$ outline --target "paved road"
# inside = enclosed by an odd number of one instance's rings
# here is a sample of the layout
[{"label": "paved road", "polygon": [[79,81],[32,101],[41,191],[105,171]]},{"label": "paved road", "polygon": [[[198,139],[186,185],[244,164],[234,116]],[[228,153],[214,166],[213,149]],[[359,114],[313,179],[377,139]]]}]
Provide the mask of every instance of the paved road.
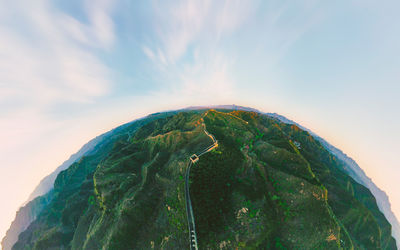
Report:
[{"label": "paved road", "polygon": [[[187,218],[189,231],[190,243],[190,249],[193,250],[198,250],[197,237],[195,227],[195,222],[191,200],[190,196],[189,187],[190,183],[189,182],[190,170],[193,164],[195,164],[190,158],[189,160],[185,178],[185,194],[186,204]],[[208,147],[198,154],[195,156],[199,157],[210,151],[215,148],[218,147],[218,142],[213,135],[209,133],[206,129],[205,125],[203,122],[204,131],[208,137],[209,136],[213,141],[213,144]]]}]

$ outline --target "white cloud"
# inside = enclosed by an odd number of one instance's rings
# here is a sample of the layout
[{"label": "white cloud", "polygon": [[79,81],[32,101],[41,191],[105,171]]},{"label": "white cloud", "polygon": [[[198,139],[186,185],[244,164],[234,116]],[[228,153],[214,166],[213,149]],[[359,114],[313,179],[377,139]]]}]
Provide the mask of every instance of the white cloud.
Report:
[{"label": "white cloud", "polygon": [[110,86],[108,79],[109,70],[96,56],[93,51],[96,47],[103,46],[108,49],[113,41],[112,23],[108,14],[109,4],[104,1],[95,5],[96,7],[87,11],[90,21],[89,25],[84,24],[70,16],[59,11],[47,1],[38,1],[29,8],[21,8],[19,1],[11,1],[6,4],[10,12],[19,17],[17,21],[10,15],[0,22],[0,84],[1,90],[11,94],[17,99],[21,97],[31,105],[49,104],[59,101],[87,101],[96,96],[106,94]]},{"label": "white cloud", "polygon": [[210,58],[204,59],[203,58],[196,60],[196,63],[185,65],[182,70],[182,72],[179,76],[180,83],[178,90],[177,96],[182,95],[189,97],[191,99],[199,99],[199,97],[203,100],[219,100],[221,101],[225,99],[230,98],[234,95],[234,82],[229,73],[228,70],[230,64],[225,57],[217,53],[210,61]]},{"label": "white cloud", "polygon": [[146,56],[153,61],[157,58],[155,56],[153,52],[153,51],[146,46],[143,46],[142,49]]},{"label": "white cloud", "polygon": [[231,72],[233,61],[231,55],[226,55],[223,50],[219,49],[221,38],[227,37],[236,31],[242,25],[255,9],[258,3],[238,0],[228,0],[213,2],[209,0],[203,1],[177,1],[172,4],[161,1],[154,1],[153,27],[155,31],[153,43],[142,46],[143,53],[154,63],[154,69],[164,82],[168,83],[168,89],[161,89],[178,100],[187,100],[187,103],[217,100],[221,101],[231,98],[234,94],[235,85]]},{"label": "white cloud", "polygon": [[161,28],[160,31],[160,37],[163,42],[165,53],[168,57],[169,61],[174,62],[180,58],[185,53],[187,48],[201,32],[204,26],[206,18],[209,12],[210,0],[204,1],[178,1],[175,5],[162,6],[160,10],[165,11],[165,15],[159,15],[161,19],[159,24]]},{"label": "white cloud", "polygon": [[94,39],[98,38],[97,39],[103,47],[109,48],[113,43],[115,38],[114,35],[114,25],[112,20],[110,16],[110,12],[112,11],[113,7],[113,0],[97,0],[94,4],[94,2],[90,0],[85,1],[87,11],[92,28]]},{"label": "white cloud", "polygon": [[[111,1],[86,2],[87,24],[59,10],[51,1],[43,0],[33,1],[12,0],[14,1],[1,1],[0,8],[0,152],[0,182],[3,186],[0,191],[0,197],[8,202],[1,208],[0,225],[0,237],[4,234],[17,209],[24,201],[37,183],[39,179],[60,163],[60,158],[64,158],[71,152],[65,149],[76,143],[73,136],[68,135],[75,125],[75,121],[58,121],[49,117],[47,112],[60,103],[85,103],[94,101],[96,97],[105,96],[111,89],[110,77],[111,71],[100,59],[96,53],[101,50],[110,51],[115,40],[113,24],[110,14],[113,5]],[[16,191],[9,194],[10,188]]]},{"label": "white cloud", "polygon": [[[195,100],[229,100],[240,94],[236,90],[235,69],[251,67],[248,72],[259,70],[266,72],[284,56],[287,51],[318,19],[318,15],[312,14],[316,7],[316,3],[312,0],[303,5],[297,1],[293,7],[289,2],[274,1],[270,2],[233,0],[215,1],[193,1],[176,1],[172,4],[159,1],[153,1],[155,9],[152,16],[155,33],[151,42],[143,45],[143,51],[154,64],[152,72],[156,71],[158,76],[162,83],[168,83],[168,89],[161,89],[170,95],[181,99],[190,95],[189,103]],[[240,44],[240,51],[233,51],[225,45],[232,46],[231,37],[235,37],[234,42]],[[236,38],[238,34],[242,34],[240,38]],[[247,35],[253,39],[246,39]],[[239,60],[235,60],[238,56]]]},{"label": "white cloud", "polygon": [[173,4],[166,4],[165,2],[157,1],[154,2],[155,10],[155,29],[157,32],[157,37],[161,42],[161,47],[169,63],[175,63],[179,61],[193,44],[206,39],[212,38],[211,43],[216,43],[221,35],[226,35],[238,28],[254,9],[258,3],[239,0],[227,0],[215,2],[208,0],[203,1],[198,0],[192,1],[177,1]]},{"label": "white cloud", "polygon": [[254,1],[250,3],[244,0],[228,0],[224,1],[220,11],[216,16],[216,22],[215,22],[218,38],[225,33],[229,33],[240,27],[245,20],[255,9],[258,4],[258,1]]}]

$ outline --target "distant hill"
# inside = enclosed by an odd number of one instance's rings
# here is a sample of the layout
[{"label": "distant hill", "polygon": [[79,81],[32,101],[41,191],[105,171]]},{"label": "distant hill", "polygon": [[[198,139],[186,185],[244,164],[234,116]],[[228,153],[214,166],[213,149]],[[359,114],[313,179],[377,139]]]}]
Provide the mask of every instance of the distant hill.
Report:
[{"label": "distant hill", "polygon": [[[40,196],[27,204],[14,220],[32,223],[15,223],[26,228],[11,249],[187,249],[189,245],[189,236],[186,218],[184,187],[184,176],[189,156],[200,151],[210,144],[210,138],[203,132],[203,126],[216,137],[220,146],[204,156],[193,167],[190,178],[190,187],[200,249],[234,248],[267,249],[396,249],[396,241],[391,235],[391,225],[379,209],[373,193],[360,180],[362,175],[349,172],[354,168],[338,156],[313,134],[298,126],[272,114],[262,114],[253,109],[228,105],[213,107],[193,107],[176,111],[157,113],[119,127],[103,135],[84,153],[67,168],[58,173],[54,186],[46,195]],[[33,214],[28,218],[23,217],[28,213]]]},{"label": "distant hill", "polygon": [[275,113],[266,114],[288,124],[294,124],[304,130],[307,131],[325,147],[328,151],[334,155],[343,162],[344,166],[343,170],[348,174],[356,181],[369,189],[375,197],[377,201],[377,204],[380,210],[385,216],[392,226],[392,234],[396,239],[399,245],[400,239],[400,226],[399,221],[394,214],[391,209],[391,205],[388,198],[387,194],[378,187],[373,182],[352,158],[348,156],[339,149],[335,147],[322,138],[317,135],[308,129],[303,127],[295,122],[290,120],[283,116],[279,115]]},{"label": "distant hill", "polygon": [[97,137],[90,141],[86,144],[76,153],[70,156],[70,158],[61,165],[53,172],[47,176],[43,179],[41,181],[31,194],[28,199],[27,202],[28,202],[39,196],[46,194],[48,192],[53,188],[54,182],[58,174],[62,171],[66,169],[71,165],[78,160],[83,156],[90,153],[98,143],[102,140],[105,135],[102,135]]},{"label": "distant hill", "polygon": [[[91,152],[97,144],[101,141],[104,136],[99,136],[89,142],[82,147],[78,152],[74,154],[54,171],[43,179],[41,181],[31,194],[25,204],[17,211],[16,216],[5,236],[2,240],[2,245],[4,250],[9,249],[17,242],[19,234],[25,230],[41,211],[47,203],[50,198],[51,200],[51,195],[47,195],[46,198],[39,196],[43,196],[52,190],[54,185],[54,182],[58,174],[69,167],[75,162],[79,160],[83,156]],[[38,199],[34,199],[38,197]]]},{"label": "distant hill", "polygon": [[[9,250],[17,242],[19,234],[25,230],[35,220],[37,215],[41,213],[46,204],[53,198],[53,193],[54,183],[59,173],[70,167],[73,164],[81,160],[82,157],[97,154],[99,149],[103,149],[105,144],[109,143],[115,140],[114,136],[124,136],[123,132],[124,128],[130,125],[131,123],[140,121],[140,119],[120,126],[91,140],[87,143],[76,153],[70,156],[71,157],[50,174],[41,180],[38,185],[30,195],[28,199],[16,213],[16,216],[1,242],[2,248],[4,250]],[[148,120],[153,119],[150,117],[158,117],[153,115],[149,115]]]}]

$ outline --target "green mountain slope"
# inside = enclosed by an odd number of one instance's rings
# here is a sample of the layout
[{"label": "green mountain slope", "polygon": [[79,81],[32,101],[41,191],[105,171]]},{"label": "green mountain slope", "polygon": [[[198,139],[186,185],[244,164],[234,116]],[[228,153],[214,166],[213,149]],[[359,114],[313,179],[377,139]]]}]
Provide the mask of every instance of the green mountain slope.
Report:
[{"label": "green mountain slope", "polygon": [[253,112],[237,111],[198,110],[166,113],[161,113],[124,126],[98,145],[95,153],[84,157],[59,174],[55,182],[52,198],[37,217],[21,235],[12,249],[188,249],[189,243],[185,206],[184,177],[189,156],[209,146],[212,140],[204,133],[202,123],[218,140],[220,146],[204,156],[192,167],[190,187],[199,245],[200,249],[236,249],[396,249],[395,241],[391,236],[391,226],[377,207],[375,199],[368,189],[357,183],[343,171],[344,166],[308,133],[295,126],[282,123],[270,117]]}]

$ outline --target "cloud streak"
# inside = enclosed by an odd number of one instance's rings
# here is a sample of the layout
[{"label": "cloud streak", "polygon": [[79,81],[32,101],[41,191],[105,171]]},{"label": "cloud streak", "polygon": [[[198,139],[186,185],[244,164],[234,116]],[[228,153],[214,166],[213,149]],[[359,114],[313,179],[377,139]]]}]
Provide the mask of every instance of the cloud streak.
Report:
[{"label": "cloud streak", "polygon": [[[46,163],[55,157],[47,154],[51,152],[49,145],[59,145],[55,140],[73,126],[74,122],[65,123],[50,118],[48,112],[57,104],[89,103],[109,93],[112,87],[110,76],[112,72],[110,68],[103,63],[98,56],[99,51],[110,51],[116,39],[111,13],[114,4],[107,0],[98,1],[94,4],[90,1],[86,1],[84,6],[79,6],[84,12],[86,22],[62,11],[50,1],[42,0],[31,2],[16,0],[14,1],[1,1],[0,12],[0,149],[0,182],[3,186],[0,191],[0,196],[8,202],[3,206],[0,218],[0,236],[4,233],[17,209],[22,203],[38,180],[32,176],[44,175],[43,171],[50,166],[55,167],[58,162]],[[19,188],[11,194],[8,188],[18,184]],[[64,140],[63,145],[70,144],[68,140]]]},{"label": "cloud streak", "polygon": [[[0,49],[1,53],[0,62],[1,69],[0,73],[1,91],[9,94],[8,98],[19,99],[32,105],[39,105],[61,101],[87,101],[94,97],[104,95],[108,90],[110,86],[108,79],[109,69],[98,59],[93,51],[96,47],[109,48],[112,44],[114,38],[111,19],[108,15],[109,4],[104,1],[96,5],[95,9],[88,10],[87,14],[91,24],[83,24],[73,17],[59,11],[47,1],[39,1],[28,10],[20,7],[21,1],[8,1],[5,6],[11,11],[9,15],[3,16],[3,20],[0,25]],[[19,19],[14,19],[12,15],[18,15]]]},{"label": "cloud streak", "polygon": [[194,47],[200,43],[217,44],[221,36],[228,35],[237,29],[255,9],[257,5],[257,1],[249,2],[248,1],[236,0],[231,1],[227,0],[215,2],[209,0],[203,1],[196,0],[194,1],[177,1],[172,4],[167,4],[163,1],[153,1],[155,19],[153,28],[156,32],[156,39],[162,42],[158,46],[163,50],[168,62],[173,64],[181,60],[190,48]]},{"label": "cloud streak", "polygon": [[[257,1],[226,0],[217,2],[205,1],[176,1],[171,4],[160,1],[153,1],[152,20],[151,28],[147,35],[150,39],[141,45],[143,53],[152,63],[151,73],[157,72],[158,82],[168,83],[168,89],[160,89],[174,96],[191,95],[193,99],[201,99],[210,94],[206,94],[200,90],[212,87],[219,90],[212,93],[216,98],[229,99],[239,95],[237,72],[247,70],[249,74],[260,73],[270,81],[274,80],[265,76],[285,55],[290,48],[308,29],[320,21],[320,17],[315,10],[319,7],[316,1],[308,1],[306,5],[300,2],[274,1],[263,2]],[[240,50],[234,50],[238,46]]]},{"label": "cloud streak", "polygon": [[[367,76],[359,82],[372,85],[375,69],[355,71],[359,65],[370,61],[378,51],[363,48],[370,36],[381,43],[380,49],[388,54],[375,62],[382,75],[396,75],[389,80],[396,82],[400,78],[397,69],[399,36],[393,26],[399,18],[392,4],[378,9],[386,18],[370,19],[369,14],[377,9],[374,1],[352,1],[353,5],[358,4],[353,16],[351,5],[313,0],[272,0],[170,1],[154,0],[150,2],[100,0],[68,1],[38,0],[34,3],[22,0],[0,1],[0,153],[0,182],[6,187],[16,187],[8,180],[14,177],[32,186],[59,163],[55,155],[63,160],[90,137],[130,119],[130,115],[194,105],[205,105],[234,103],[291,115],[304,120],[316,109],[348,110],[356,97],[359,103],[362,86],[353,85],[354,75]],[[0,188],[0,195],[5,200],[16,199],[7,211],[3,208],[7,223],[32,189],[18,187],[19,196],[12,197]],[[365,95],[365,106],[376,102],[381,110],[396,106],[396,91],[392,89],[393,101],[387,98],[387,91],[381,92],[384,99],[371,102],[371,95]],[[345,82],[350,101],[346,107],[340,103],[324,107],[335,93],[341,95],[341,82]],[[363,36],[351,50],[341,51],[350,40],[372,27],[380,31]],[[352,78],[344,79],[343,72],[337,71],[344,65],[350,65]],[[345,58],[335,65],[335,56],[347,53]],[[372,22],[367,25],[355,25],[363,19]],[[373,100],[378,96],[376,90],[370,90]],[[365,4],[369,10],[360,15]],[[324,110],[319,116],[328,119]],[[352,127],[351,135],[359,129]],[[327,126],[338,123],[332,120]],[[326,83],[328,78],[337,80]],[[379,79],[380,87],[385,82]]]},{"label": "cloud streak", "polygon": [[[224,53],[219,47],[222,46],[221,39],[227,38],[239,28],[256,8],[258,3],[238,0],[214,2],[207,0],[205,1],[177,1],[172,4],[167,4],[162,1],[153,1],[154,12],[152,13],[154,17],[152,28],[155,32],[149,35],[152,39],[150,43],[143,44],[142,48],[143,52],[153,63],[152,72],[157,71],[161,79],[169,84],[168,89],[162,88],[161,91],[185,100],[194,102],[223,100],[231,98],[235,91],[235,83],[231,73],[231,67],[234,61],[233,57]],[[209,92],[211,88],[218,91]]]}]

